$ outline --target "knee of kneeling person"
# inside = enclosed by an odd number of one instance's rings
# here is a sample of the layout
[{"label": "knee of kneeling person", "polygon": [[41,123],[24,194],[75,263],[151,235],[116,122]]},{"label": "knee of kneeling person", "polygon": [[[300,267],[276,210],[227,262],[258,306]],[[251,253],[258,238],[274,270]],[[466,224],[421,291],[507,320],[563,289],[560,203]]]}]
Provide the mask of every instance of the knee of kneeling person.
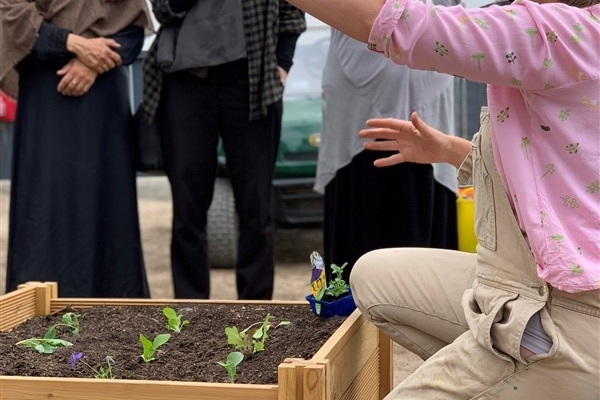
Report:
[{"label": "knee of kneeling person", "polygon": [[373,279],[377,274],[374,274],[373,268],[376,263],[374,265],[372,258],[372,253],[376,252],[377,250],[365,254],[358,259],[352,267],[349,278],[349,281],[354,298],[361,293],[362,289],[369,285],[369,281]]}]

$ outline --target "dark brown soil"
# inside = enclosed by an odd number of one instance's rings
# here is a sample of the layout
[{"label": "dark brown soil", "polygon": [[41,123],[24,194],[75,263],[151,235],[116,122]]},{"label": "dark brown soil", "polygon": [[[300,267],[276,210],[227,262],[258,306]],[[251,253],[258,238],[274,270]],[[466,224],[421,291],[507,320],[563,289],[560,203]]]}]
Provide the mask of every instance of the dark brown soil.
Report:
[{"label": "dark brown soil", "polygon": [[[0,375],[19,376],[70,377],[93,378],[95,373],[79,361],[73,369],[70,364],[71,354],[83,352],[82,360],[97,369],[106,365],[102,360],[107,356],[114,358],[113,375],[117,379],[192,381],[201,382],[228,382],[228,372],[216,362],[225,360],[234,347],[226,342],[225,327],[235,326],[241,331],[256,322],[264,321],[268,312],[273,325],[288,320],[289,325],[269,329],[265,345],[265,350],[245,358],[237,367],[236,383],[277,384],[277,367],[286,358],[299,358],[310,359],[346,318],[342,317],[323,318],[312,314],[309,306],[267,305],[179,304],[171,306],[189,322],[180,333],[170,332],[166,330],[166,320],[161,307],[99,307],[74,311],[79,315],[80,334],[76,337],[59,325],[57,338],[71,342],[74,346],[58,348],[53,354],[42,354],[33,349],[16,346],[16,342],[34,337],[43,337],[50,326],[61,321],[60,314],[49,317],[36,317],[22,324],[10,332],[0,332]],[[154,361],[146,363],[141,357],[143,350],[139,338],[141,333],[150,340],[160,333],[171,333],[171,339],[157,350]]]}]

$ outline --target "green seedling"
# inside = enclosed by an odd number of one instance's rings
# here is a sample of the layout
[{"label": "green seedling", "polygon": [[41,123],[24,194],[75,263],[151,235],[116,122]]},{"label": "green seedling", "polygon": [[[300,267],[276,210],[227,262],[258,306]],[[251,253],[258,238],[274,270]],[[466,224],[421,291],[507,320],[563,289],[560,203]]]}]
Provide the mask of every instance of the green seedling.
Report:
[{"label": "green seedling", "polygon": [[167,343],[170,338],[170,334],[161,334],[157,335],[153,341],[151,341],[142,334],[140,334],[140,341],[143,347],[143,353],[141,356],[145,362],[149,362],[155,360],[154,355],[158,348],[164,344]]},{"label": "green seedling", "polygon": [[218,361],[216,362],[226,369],[228,373],[230,382],[234,384],[235,377],[237,373],[237,367],[244,357],[244,354],[238,351],[235,351],[228,354],[226,362]]},{"label": "green seedling", "polygon": [[17,342],[16,345],[19,346],[31,348],[36,350],[40,353],[50,354],[54,352],[57,348],[62,347],[67,347],[72,346],[72,343],[60,339],[56,339],[56,330],[53,324],[48,330],[43,338],[31,338]]},{"label": "green seedling", "polygon": [[80,327],[78,319],[79,315],[72,312],[68,312],[63,315],[60,323],[55,324],[48,329],[48,333],[52,331],[54,336],[56,335],[56,328],[60,326],[66,327],[74,336],[79,335]]},{"label": "green seedling", "polygon": [[103,361],[106,363],[106,366],[100,366],[99,368],[95,368],[83,360],[82,361],[83,354],[82,352],[71,354],[70,363],[71,367],[74,368],[78,362],[82,363],[92,371],[96,379],[114,379],[112,372],[112,367],[115,363],[114,359],[110,356],[106,356]]},{"label": "green seedling", "polygon": [[62,317],[62,323],[59,323],[54,326],[64,326],[74,335],[79,335],[80,330],[80,326],[78,318],[81,315],[78,315],[72,312],[67,312],[69,313],[65,313]]},{"label": "green seedling", "polygon": [[182,320],[182,315],[177,313],[174,309],[169,307],[163,308],[163,313],[167,319],[167,323],[166,328],[173,331],[178,333],[181,332],[182,327],[190,323],[188,320]]},{"label": "green seedling", "polygon": [[346,282],[342,277],[343,271],[347,264],[347,262],[342,265],[338,266],[335,264],[331,264],[332,274],[336,276],[327,286],[325,290],[325,295],[330,296],[336,298],[341,296],[349,292],[349,286]]},{"label": "green seedling", "polygon": [[233,345],[236,350],[241,350],[246,355],[252,355],[257,352],[264,351],[265,343],[268,336],[267,332],[272,327],[275,329],[281,326],[290,324],[290,321],[283,321],[276,325],[269,322],[270,314],[267,314],[264,321],[257,322],[252,324],[242,331],[238,332],[238,328],[234,326],[225,328],[225,333],[228,339],[228,344]]},{"label": "green seedling", "polygon": [[95,373],[95,378],[100,379],[113,379],[112,370],[112,366],[114,362],[113,358],[110,356],[106,356],[104,360],[106,363],[106,367],[101,365]]}]

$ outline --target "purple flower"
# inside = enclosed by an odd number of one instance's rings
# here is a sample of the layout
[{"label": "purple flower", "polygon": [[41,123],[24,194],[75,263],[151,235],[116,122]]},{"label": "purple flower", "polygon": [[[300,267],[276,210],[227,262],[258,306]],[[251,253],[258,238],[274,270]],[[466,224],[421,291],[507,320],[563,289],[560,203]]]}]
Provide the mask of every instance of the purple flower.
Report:
[{"label": "purple flower", "polygon": [[70,364],[72,368],[75,368],[77,361],[78,360],[83,357],[83,353],[81,352],[77,353],[72,353],[71,357],[70,358]]}]

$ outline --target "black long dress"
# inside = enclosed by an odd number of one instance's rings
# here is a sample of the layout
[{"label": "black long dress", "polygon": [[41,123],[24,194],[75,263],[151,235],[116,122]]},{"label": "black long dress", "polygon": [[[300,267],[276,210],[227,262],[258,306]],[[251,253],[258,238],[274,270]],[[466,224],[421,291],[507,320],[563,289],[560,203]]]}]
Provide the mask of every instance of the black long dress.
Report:
[{"label": "black long dress", "polygon": [[[342,277],[348,282],[352,266],[361,256],[370,251],[382,248],[401,247],[425,247],[449,249],[458,249],[458,240],[456,206],[456,195],[434,179],[432,165],[407,163],[384,168],[373,168],[373,162],[377,159],[393,153],[365,150],[354,157],[351,163],[340,169],[325,189],[324,252],[325,265],[349,263]],[[331,270],[327,269],[327,279],[331,280]],[[370,189],[357,191],[357,187]],[[361,217],[357,218],[357,212]]]},{"label": "black long dress", "polygon": [[[29,281],[57,281],[60,297],[148,297],[149,293],[143,260],[138,219],[135,173],[130,129],[131,119],[126,67],[122,66],[100,75],[88,93],[81,97],[65,97],[56,90],[60,79],[55,72],[69,60],[66,50],[58,52],[50,29],[42,29],[33,52],[18,65],[20,79],[17,117],[15,122],[8,251],[7,291],[14,290],[18,284]],[[134,61],[143,43],[143,28],[131,27],[114,36],[122,46],[120,52],[125,65]]]}]

